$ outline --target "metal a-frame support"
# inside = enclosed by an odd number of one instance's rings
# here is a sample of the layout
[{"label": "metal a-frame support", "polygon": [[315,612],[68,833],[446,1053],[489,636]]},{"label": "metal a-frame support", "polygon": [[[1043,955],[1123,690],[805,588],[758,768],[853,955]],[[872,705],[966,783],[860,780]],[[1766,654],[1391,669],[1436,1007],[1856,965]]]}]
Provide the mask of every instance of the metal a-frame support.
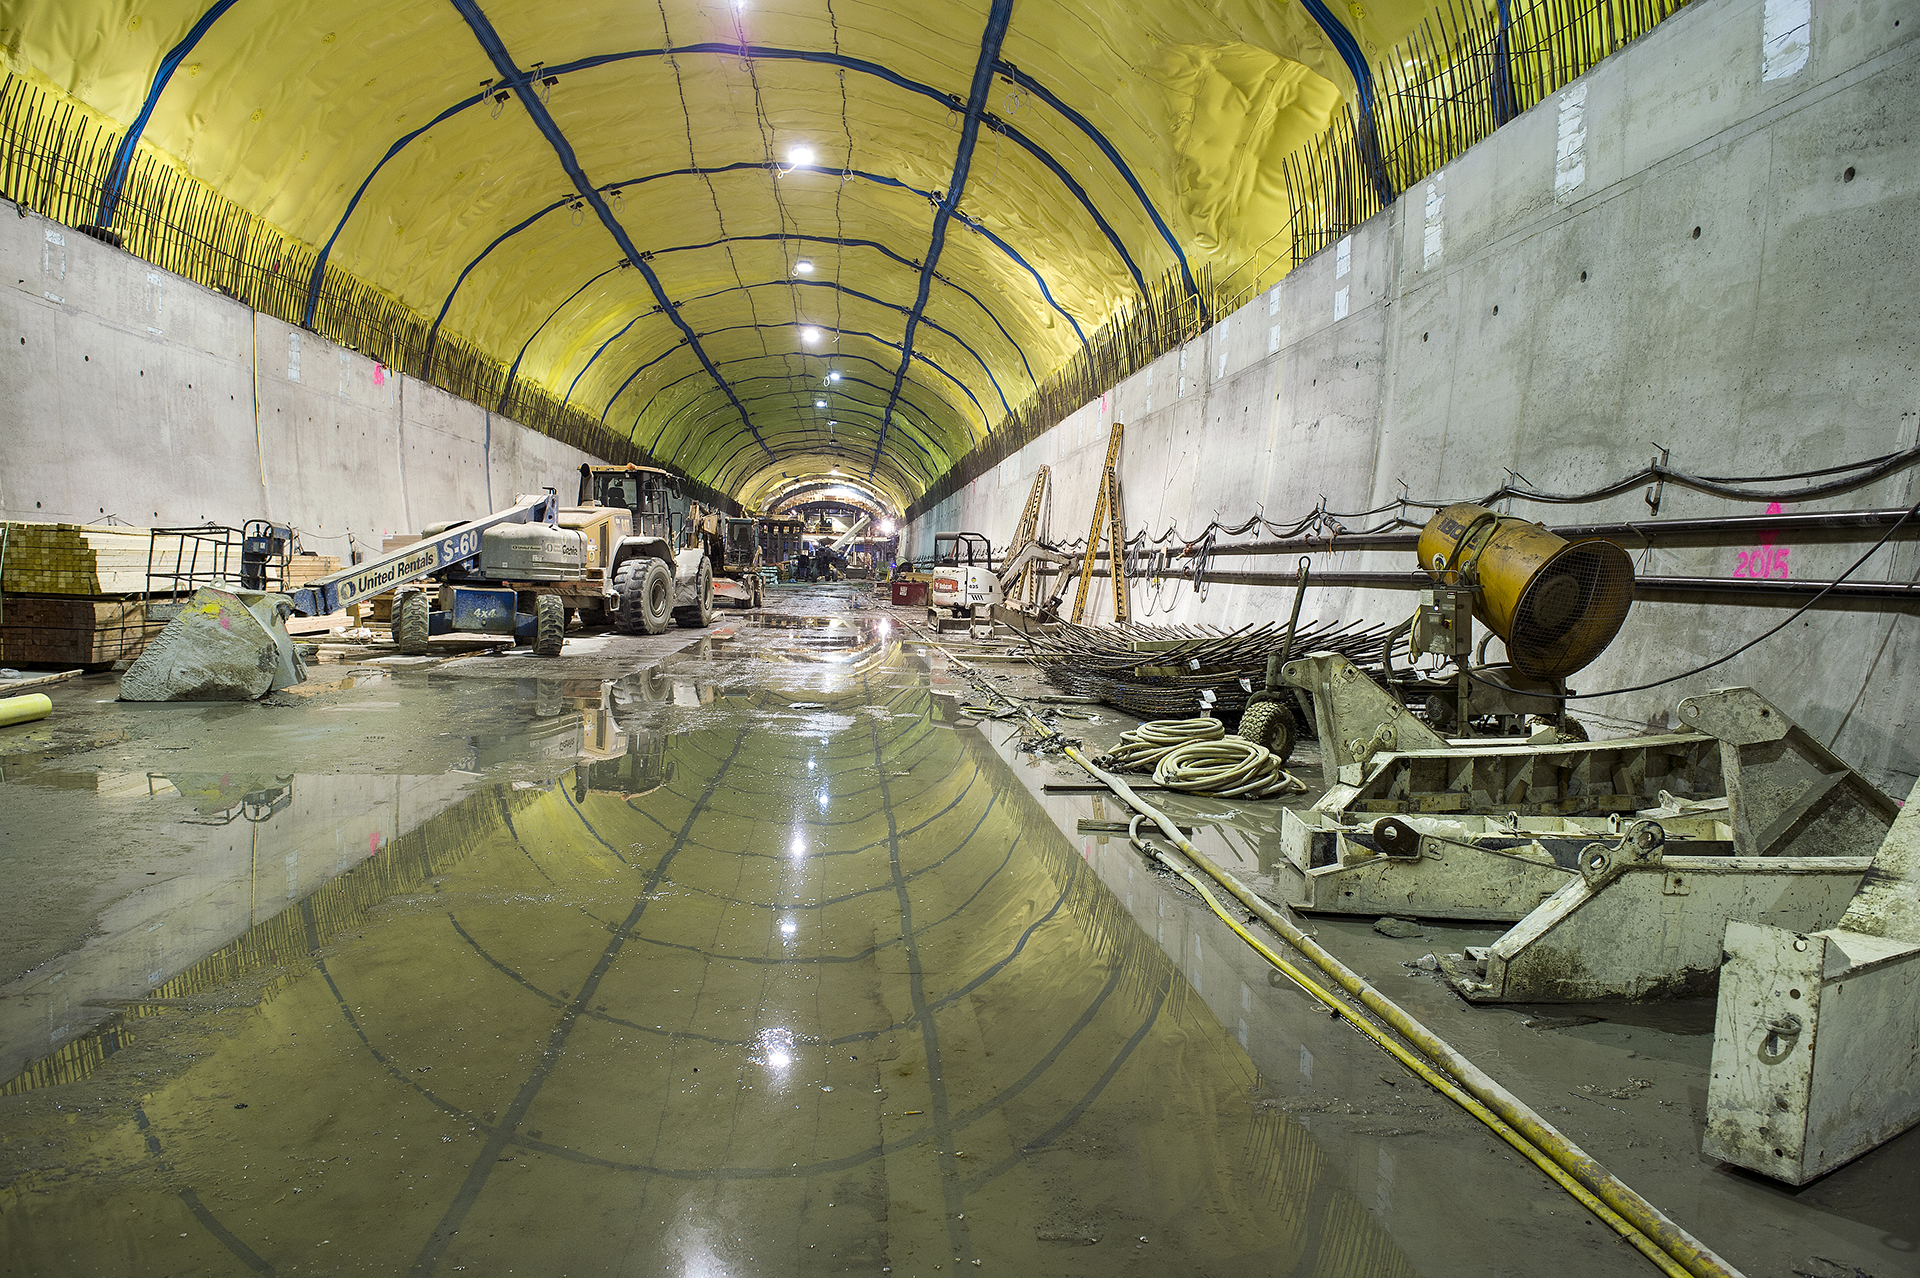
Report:
[{"label": "metal a-frame support", "polygon": [[[1047,502],[1050,467],[1043,465],[1038,467],[1028,499],[1006,554],[1006,563],[1011,564],[1027,546],[1038,540],[1044,540],[1048,532],[1045,516],[1050,507]],[[1004,602],[1017,606],[1037,603],[1039,594],[1039,576],[1037,563],[1028,565],[1003,592]]]},{"label": "metal a-frame support", "polygon": [[1130,622],[1130,590],[1125,574],[1125,522],[1117,468],[1123,434],[1123,424],[1116,421],[1112,427],[1102,478],[1082,564],[1071,619],[1075,624],[1082,621],[1096,556],[1104,537],[1109,545],[1109,565],[1113,594],[1113,623],[1124,624]]}]

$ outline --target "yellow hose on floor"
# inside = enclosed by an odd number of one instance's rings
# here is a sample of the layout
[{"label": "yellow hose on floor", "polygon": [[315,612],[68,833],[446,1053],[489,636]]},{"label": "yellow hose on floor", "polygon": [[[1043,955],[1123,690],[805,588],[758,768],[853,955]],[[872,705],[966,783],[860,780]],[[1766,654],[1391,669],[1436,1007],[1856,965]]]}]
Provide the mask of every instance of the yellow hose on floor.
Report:
[{"label": "yellow hose on floor", "polygon": [[[1144,817],[1154,821],[1180,852],[1249,910],[1454,1080],[1463,1090],[1535,1150],[1514,1145],[1544,1169],[1548,1159],[1561,1170],[1555,1182],[1574,1181],[1586,1192],[1574,1195],[1592,1210],[1589,1196],[1610,1210],[1594,1213],[1613,1228],[1617,1219],[1631,1227],[1621,1235],[1660,1265],[1677,1264],[1694,1278],[1739,1278],[1739,1272],[1645,1200],[1460,1053],[1371,986],[1187,840],[1164,814],[1143,801],[1122,781],[1098,768],[1071,746],[1065,753]],[[1332,995],[1314,985],[1308,991],[1331,1006]],[[1357,1026],[1365,1022],[1349,1010],[1342,1014]],[[1307,988],[1303,975],[1288,971],[1290,977]],[[1234,930],[1250,941],[1254,940],[1237,923]],[[1256,944],[1256,948],[1273,962],[1270,952]],[[1369,1027],[1369,1036],[1382,1041],[1377,1031]]]},{"label": "yellow hose on floor", "polygon": [[[1517,1130],[1451,1080],[1407,1050],[1268,947],[1225,911],[1210,889],[1183,865],[1142,845],[1130,827],[1129,837],[1144,854],[1160,860],[1200,896],[1212,912],[1262,957],[1311,996],[1350,1023],[1406,1067],[1486,1125],[1618,1234],[1672,1278],[1692,1278],[1688,1271],[1639,1230],[1584,1187]],[[1133,817],[1135,828],[1145,814]]]},{"label": "yellow hose on floor", "polygon": [[0,728],[48,717],[52,710],[52,702],[46,695],[35,693],[0,699]]},{"label": "yellow hose on floor", "polygon": [[[1170,858],[1161,859],[1201,895],[1213,913],[1276,968],[1498,1134],[1672,1278],[1742,1278],[1740,1272],[1654,1207],[1483,1071],[1357,975],[1232,875],[1194,847],[1165,815],[1140,798],[1121,779],[1099,768],[1073,746],[1063,752],[1145,819],[1153,820],[1179,852],[1432,1062],[1421,1061],[1296,967],[1286,962],[1225,911],[1210,889]],[[1027,717],[1039,732],[1052,734],[1025,706],[983,681],[977,681],[989,697],[997,697]],[[928,639],[957,668],[974,675],[973,669]]]}]

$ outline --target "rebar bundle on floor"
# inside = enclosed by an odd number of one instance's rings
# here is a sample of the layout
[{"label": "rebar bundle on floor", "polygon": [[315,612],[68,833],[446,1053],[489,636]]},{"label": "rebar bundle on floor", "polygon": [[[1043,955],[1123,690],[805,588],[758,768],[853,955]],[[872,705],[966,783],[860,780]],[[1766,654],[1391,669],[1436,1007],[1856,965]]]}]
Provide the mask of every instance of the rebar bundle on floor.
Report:
[{"label": "rebar bundle on floor", "polygon": [[[1237,722],[1250,696],[1264,684],[1267,656],[1285,643],[1285,625],[1270,623],[1227,631],[1215,627],[1126,625],[1093,628],[1062,623],[1055,632],[1030,637],[1029,644],[1048,682],[1068,693],[1097,697],[1107,704],[1146,720],[1208,713],[1230,723]],[[1379,669],[1380,646],[1388,627],[1350,622],[1302,625],[1294,636],[1294,653],[1336,651],[1366,670]]]}]

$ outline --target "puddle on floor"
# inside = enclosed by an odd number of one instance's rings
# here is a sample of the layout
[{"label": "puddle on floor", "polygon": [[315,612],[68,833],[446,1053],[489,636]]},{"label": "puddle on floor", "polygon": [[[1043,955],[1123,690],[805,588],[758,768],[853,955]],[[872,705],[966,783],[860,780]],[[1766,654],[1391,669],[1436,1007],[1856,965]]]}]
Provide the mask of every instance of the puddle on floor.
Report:
[{"label": "puddle on floor", "polygon": [[[1121,815],[1109,799],[1046,795],[1010,724],[966,725],[967,686],[905,653],[885,615],[753,612],[643,670],[571,677],[613,664],[478,659],[322,693],[303,709],[195,709],[71,757],[24,754],[0,781],[6,829],[61,828],[21,891],[52,883],[113,902],[96,936],[0,993],[0,1046],[26,1069],[0,1092],[0,1227],[8,1268],[17,1272],[798,1274],[1521,1274],[1642,1275],[1648,1265],[1476,1124],[1303,999],[1115,835],[1062,833]],[[1484,1008],[1447,1031],[1497,1073],[1537,1082],[1543,1057],[1637,1072],[1653,1084],[1626,1101],[1564,1098],[1553,1117],[1583,1141],[1639,1138],[1644,1108],[1671,1131],[1677,1177],[1647,1185],[1725,1252],[1762,1243],[1801,1269],[1804,1255],[1885,1255],[1897,1193],[1836,1178],[1793,1195],[1682,1164],[1702,1054],[1685,1011],[1645,1010],[1517,1045]],[[1253,877],[1272,873],[1271,819],[1209,803],[1185,813],[1211,854]],[[1406,980],[1393,992],[1422,1016],[1446,1015],[1451,994]],[[63,876],[61,857],[117,831],[124,846]],[[1353,950],[1393,943],[1325,920],[1315,926]]]},{"label": "puddle on floor", "polygon": [[[538,679],[516,692],[533,725],[510,741],[475,733],[438,790],[397,794],[402,778],[137,774],[127,802],[173,804],[229,873],[150,902],[152,930],[126,929],[112,964],[67,978],[4,1033],[44,1041],[54,998],[92,1005],[102,1023],[14,1081],[4,1106],[6,1257],[16,1271],[810,1273],[1412,1273],[1412,1268],[1292,1117],[1270,1106],[1245,1051],[974,732],[952,726],[950,711],[878,624],[739,625],[748,660],[776,677],[728,681],[725,646],[704,640],[684,661],[607,683]],[[550,783],[474,780],[504,753],[567,761]],[[199,947],[205,956],[164,976],[168,955]]]}]

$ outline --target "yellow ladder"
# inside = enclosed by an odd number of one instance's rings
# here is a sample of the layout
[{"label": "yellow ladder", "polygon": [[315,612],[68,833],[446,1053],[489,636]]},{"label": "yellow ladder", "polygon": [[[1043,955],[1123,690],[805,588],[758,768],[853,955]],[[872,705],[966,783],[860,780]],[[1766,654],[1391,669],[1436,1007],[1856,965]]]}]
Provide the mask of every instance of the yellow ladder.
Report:
[{"label": "yellow ladder", "polygon": [[1113,620],[1117,625],[1130,622],[1130,592],[1125,573],[1125,523],[1117,468],[1123,433],[1123,424],[1116,421],[1112,426],[1109,445],[1080,573],[1071,619],[1076,624],[1082,621],[1095,560],[1103,539],[1109,543],[1109,565],[1113,599]]}]

